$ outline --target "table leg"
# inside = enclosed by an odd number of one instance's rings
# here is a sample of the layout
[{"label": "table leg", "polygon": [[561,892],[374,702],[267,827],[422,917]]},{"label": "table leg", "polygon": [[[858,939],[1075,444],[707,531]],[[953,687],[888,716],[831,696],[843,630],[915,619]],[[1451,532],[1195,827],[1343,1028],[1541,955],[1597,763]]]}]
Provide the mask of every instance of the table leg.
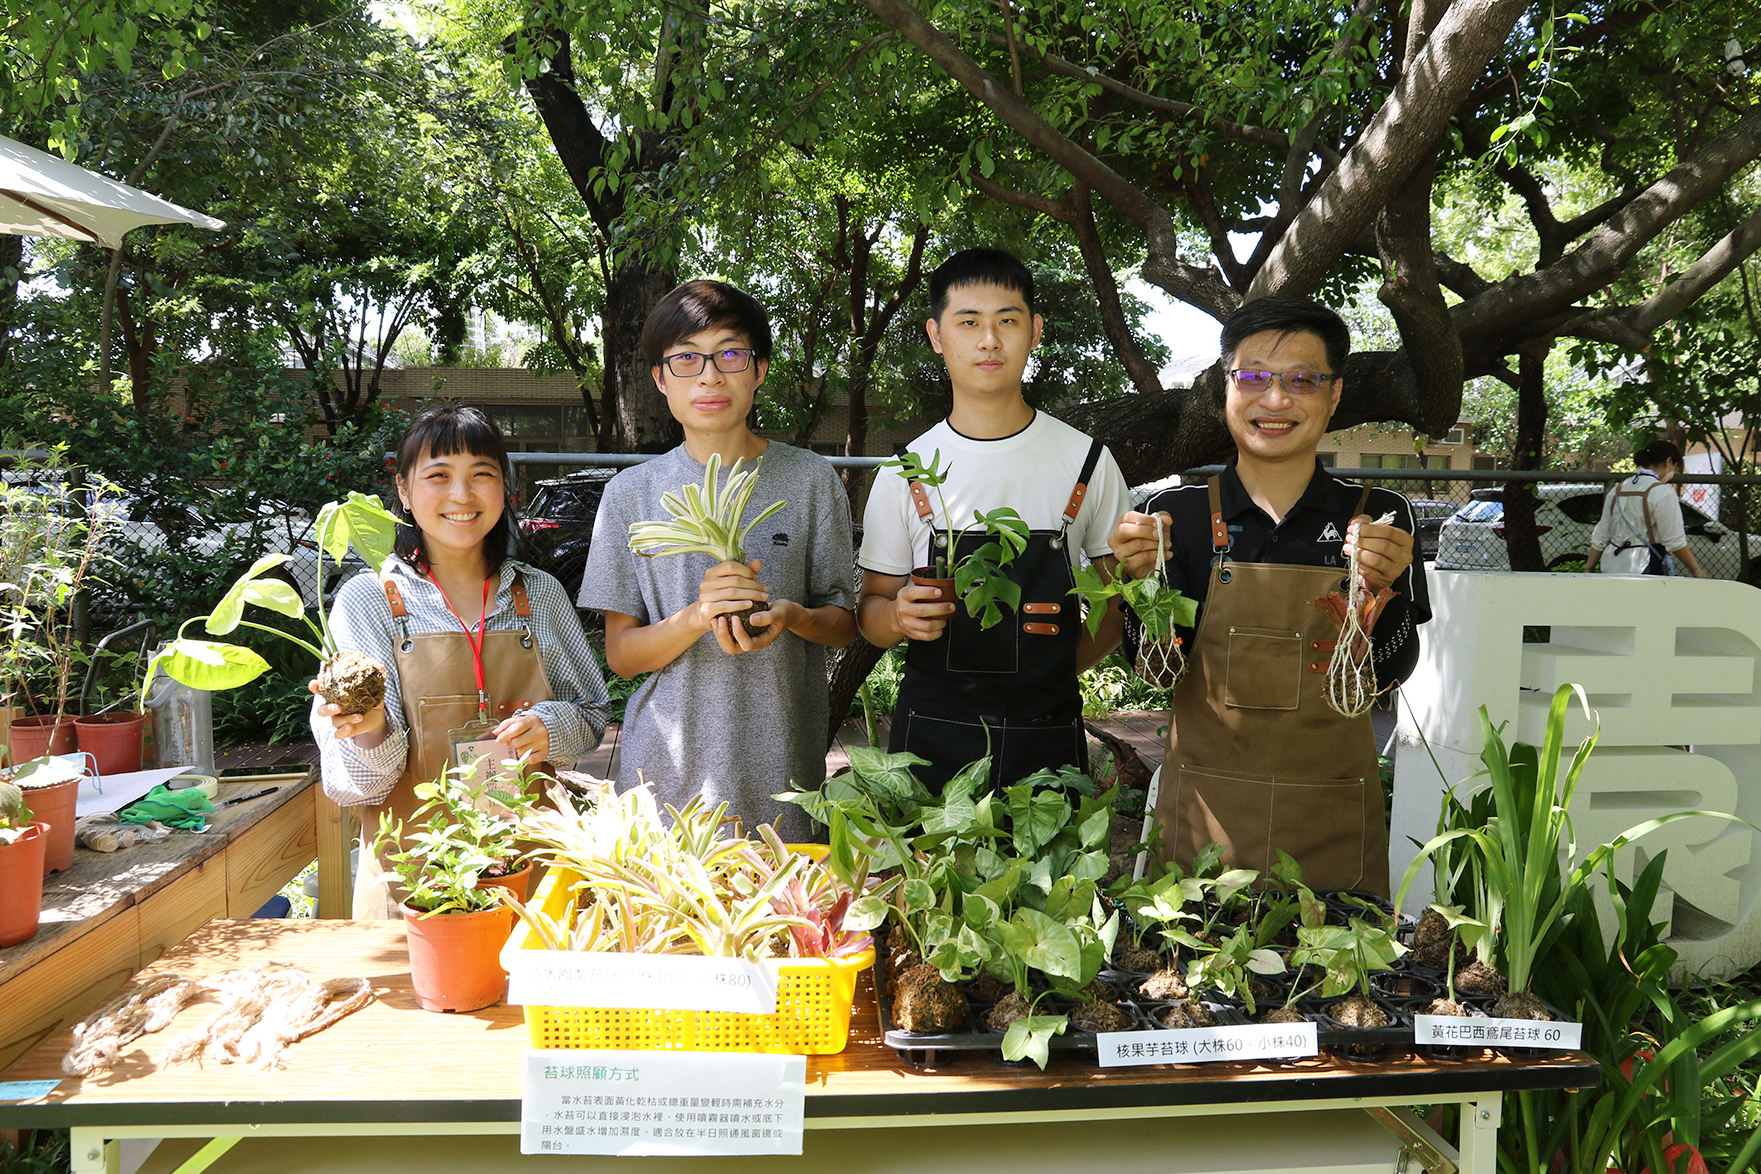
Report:
[{"label": "table leg", "polygon": [[1501,1121],[1501,1093],[1485,1092],[1478,1099],[1462,1103],[1457,1145],[1460,1155],[1460,1163],[1463,1174],[1496,1174],[1497,1134]]},{"label": "table leg", "polygon": [[323,793],[321,786],[316,794],[317,854],[319,888],[318,915],[324,919],[351,917],[353,896],[349,872],[349,854],[359,820],[353,809],[341,807]]},{"label": "table leg", "polygon": [[106,1138],[98,1128],[74,1127],[70,1129],[70,1169],[73,1174],[120,1174],[120,1141]]}]

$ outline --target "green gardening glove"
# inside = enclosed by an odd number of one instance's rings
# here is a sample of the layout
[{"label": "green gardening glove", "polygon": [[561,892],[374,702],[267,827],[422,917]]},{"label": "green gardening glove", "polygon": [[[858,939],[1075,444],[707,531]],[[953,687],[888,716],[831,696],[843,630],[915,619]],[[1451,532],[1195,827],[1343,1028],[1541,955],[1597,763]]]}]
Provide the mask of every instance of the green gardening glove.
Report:
[{"label": "green gardening glove", "polygon": [[155,820],[167,826],[184,830],[201,831],[205,825],[205,815],[215,810],[212,801],[198,788],[189,788],[173,792],[162,784],[152,788],[145,796],[118,812],[117,818],[120,823],[135,823],[144,824]]}]

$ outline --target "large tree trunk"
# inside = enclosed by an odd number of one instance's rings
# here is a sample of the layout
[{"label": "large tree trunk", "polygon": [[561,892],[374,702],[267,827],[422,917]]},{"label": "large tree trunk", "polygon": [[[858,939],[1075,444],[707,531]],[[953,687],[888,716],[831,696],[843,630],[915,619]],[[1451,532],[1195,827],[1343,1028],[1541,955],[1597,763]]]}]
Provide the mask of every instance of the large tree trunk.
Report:
[{"label": "large tree trunk", "polygon": [[637,345],[643,324],[655,304],[677,284],[673,274],[627,263],[614,274],[606,302],[604,358],[608,383],[612,380],[622,451],[658,454],[674,447],[682,440],[682,430],[672,415],[667,402],[654,383],[649,365]]},{"label": "large tree trunk", "polygon": [[[1545,394],[1545,363],[1550,343],[1526,349],[1520,353],[1517,426],[1512,455],[1512,468],[1520,470],[1541,469],[1547,413]],[[1544,571],[1546,567],[1536,530],[1536,501],[1533,483],[1507,483],[1504,490],[1503,523],[1511,570],[1516,571]]]}]

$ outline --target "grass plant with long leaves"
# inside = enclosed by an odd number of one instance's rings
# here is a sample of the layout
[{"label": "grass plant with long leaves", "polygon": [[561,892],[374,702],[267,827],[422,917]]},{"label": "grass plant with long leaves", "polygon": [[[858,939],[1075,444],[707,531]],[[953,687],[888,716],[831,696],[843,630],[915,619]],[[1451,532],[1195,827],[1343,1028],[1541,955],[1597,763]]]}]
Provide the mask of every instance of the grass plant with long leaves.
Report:
[{"label": "grass plant with long leaves", "polygon": [[886,916],[883,898],[867,891],[866,861],[856,861],[848,881],[784,844],[770,825],[759,826],[756,843],[727,834],[726,803],[712,808],[696,797],[682,809],[665,808],[670,822],[663,822],[650,788],[639,786],[580,806],[560,783],[549,790],[551,806],[531,809],[520,821],[520,834],[550,866],[577,874],[574,906],[560,918],[507,894],[502,894],[544,949],[697,955],[748,959],[850,957],[870,947],[869,932]]},{"label": "grass plant with long leaves", "polygon": [[758,480],[763,458],[759,458],[746,470],[738,460],[729,469],[725,481],[720,477],[721,455],[712,452],[707,463],[702,486],[685,485],[680,493],[665,492],[661,500],[670,520],[631,523],[628,541],[630,548],[645,558],[686,553],[703,553],[719,561],[746,561],[745,541],[757,525],[786,506],[785,500],[772,504],[747,523],[741,523]]}]

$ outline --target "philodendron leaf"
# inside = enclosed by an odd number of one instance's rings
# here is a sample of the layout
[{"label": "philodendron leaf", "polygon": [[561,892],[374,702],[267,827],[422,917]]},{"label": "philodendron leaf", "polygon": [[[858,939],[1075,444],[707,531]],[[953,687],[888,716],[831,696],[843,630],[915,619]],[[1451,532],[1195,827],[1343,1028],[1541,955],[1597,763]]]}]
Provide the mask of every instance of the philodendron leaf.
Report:
[{"label": "philodendron leaf", "polygon": [[211,691],[219,691],[238,687],[248,683],[269,670],[270,665],[263,657],[249,648],[209,641],[177,639],[154,658],[174,680],[193,688]]},{"label": "philodendron leaf", "polygon": [[387,511],[378,497],[351,491],[344,501],[328,503],[320,510],[316,525],[317,537],[323,551],[339,564],[344,560],[351,544],[376,574],[382,573],[383,567],[394,551],[397,519]]},{"label": "philodendron leaf", "polygon": [[1016,786],[1008,789],[1008,807],[1012,820],[1012,832],[1017,853],[1025,857],[1033,856],[1054,838],[1070,817],[1070,804],[1060,795],[1049,792],[1031,793],[1030,787]]},{"label": "philodendron leaf", "polygon": [[272,553],[259,558],[229,589],[212,611],[203,625],[211,635],[226,635],[233,631],[241,620],[246,602],[257,603],[268,597],[260,585],[269,582],[279,583],[293,594],[295,609],[290,612],[283,611],[280,607],[265,603],[283,614],[298,616],[303,609],[298,596],[288,585],[278,580],[260,580],[259,576],[287,562],[289,556],[284,553]]},{"label": "philodendron leaf", "polygon": [[848,931],[860,933],[872,930],[880,925],[885,919],[889,908],[884,899],[876,896],[866,896],[853,902],[845,913],[843,928]]},{"label": "philodendron leaf", "polygon": [[1053,977],[1076,977],[1081,971],[1081,945],[1074,932],[1065,924],[1039,911],[1023,908],[1016,911],[1009,928],[1020,931],[1020,935],[1010,934],[1004,939],[1012,952],[1030,965]]},{"label": "philodendron leaf", "polygon": [[907,913],[916,913],[930,908],[935,902],[934,890],[926,881],[916,878],[912,878],[905,881],[900,890],[902,906]]},{"label": "philodendron leaf", "polygon": [[1282,973],[1285,968],[1282,958],[1272,949],[1263,948],[1250,951],[1245,964],[1248,969],[1258,974],[1267,975]]},{"label": "philodendron leaf", "polygon": [[1015,1061],[1025,1058],[1031,1059],[1043,1070],[1048,1060],[1049,1041],[1053,1036],[1063,1034],[1068,1024],[1068,1016],[1041,1016],[1034,1015],[1015,1020],[1006,1031],[1002,1044],[1002,1053],[1006,1060]]}]

